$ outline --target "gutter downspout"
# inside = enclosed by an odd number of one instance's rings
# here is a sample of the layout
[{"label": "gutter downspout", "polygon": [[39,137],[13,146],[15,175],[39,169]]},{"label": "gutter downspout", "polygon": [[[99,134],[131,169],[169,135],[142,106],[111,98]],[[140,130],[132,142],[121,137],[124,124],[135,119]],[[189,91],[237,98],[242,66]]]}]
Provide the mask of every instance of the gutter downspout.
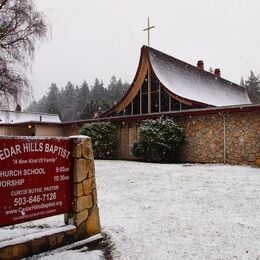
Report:
[{"label": "gutter downspout", "polygon": [[223,158],[224,156],[223,161],[225,165],[226,163],[226,117],[224,113],[223,115],[223,132],[224,130],[223,136],[224,140],[223,141],[224,145]]},{"label": "gutter downspout", "polygon": [[226,113],[222,112],[220,113],[219,113],[223,118],[223,163],[226,164]]}]

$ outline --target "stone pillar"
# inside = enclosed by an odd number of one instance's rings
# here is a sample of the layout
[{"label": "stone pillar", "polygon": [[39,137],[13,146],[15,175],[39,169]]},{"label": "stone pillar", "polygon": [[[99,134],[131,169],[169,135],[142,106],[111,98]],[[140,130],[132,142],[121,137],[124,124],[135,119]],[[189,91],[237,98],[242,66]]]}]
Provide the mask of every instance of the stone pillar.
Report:
[{"label": "stone pillar", "polygon": [[86,136],[71,136],[73,143],[74,174],[73,194],[74,198],[73,205],[73,212],[69,214],[65,215],[65,222],[76,226],[78,230],[78,238],[86,237],[91,236],[97,234],[101,232],[99,213],[97,202],[97,195],[95,178],[95,174],[94,159],[92,147],[91,138]]}]

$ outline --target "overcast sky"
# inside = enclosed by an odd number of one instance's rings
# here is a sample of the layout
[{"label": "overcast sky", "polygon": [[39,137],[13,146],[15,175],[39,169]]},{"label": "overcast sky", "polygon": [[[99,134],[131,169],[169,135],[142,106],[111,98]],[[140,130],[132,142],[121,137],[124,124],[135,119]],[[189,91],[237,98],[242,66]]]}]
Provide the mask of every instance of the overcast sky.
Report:
[{"label": "overcast sky", "polygon": [[81,84],[85,79],[91,86],[95,78],[102,79],[106,85],[113,74],[131,83],[135,75],[139,59],[141,47],[147,43],[147,34],[141,30],[147,26],[147,17],[150,16],[151,24],[155,26],[151,33],[151,46],[168,54],[194,65],[201,59],[204,60],[205,69],[214,68],[220,68],[223,77],[239,84],[241,76],[248,77],[250,70],[260,73],[260,35],[259,31],[260,19],[260,0],[254,0],[163,0],[159,1],[149,0],[49,0],[33,0],[39,10],[46,15],[52,29],[52,33],[48,40],[40,44],[36,51],[32,69],[31,81],[34,88],[35,99],[41,98],[47,91],[52,82],[56,83],[59,88],[64,87],[68,80],[75,84]]}]

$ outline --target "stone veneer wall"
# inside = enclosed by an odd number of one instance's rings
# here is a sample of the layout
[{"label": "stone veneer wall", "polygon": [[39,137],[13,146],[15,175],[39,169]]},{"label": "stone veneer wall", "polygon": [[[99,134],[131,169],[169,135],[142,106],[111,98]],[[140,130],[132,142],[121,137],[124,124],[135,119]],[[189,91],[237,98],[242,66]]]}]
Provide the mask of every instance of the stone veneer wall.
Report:
[{"label": "stone veneer wall", "polygon": [[18,240],[3,242],[0,243],[0,259],[3,260],[11,259],[12,260],[19,259],[33,255],[59,247],[63,246],[99,233],[101,232],[98,204],[97,203],[97,194],[95,180],[95,172],[93,152],[90,137],[78,136],[76,137],[71,137],[73,142],[73,150],[72,152],[74,161],[73,186],[74,190],[73,195],[74,197],[73,210],[70,214],[65,214],[65,222],[67,226],[43,232],[33,236],[32,239],[24,237],[22,242],[18,237]]},{"label": "stone veneer wall", "polygon": [[[168,116],[173,118],[177,123],[185,129],[187,143],[181,158],[183,162],[206,163],[218,163],[239,164],[260,165],[260,112],[260,105],[250,105],[250,106],[218,108],[210,109],[202,109],[191,112],[188,110],[170,114]],[[120,143],[118,154],[118,159],[125,159],[129,160],[134,159],[131,153],[131,146],[138,137],[139,125],[142,118],[159,117],[159,115],[147,115],[137,116],[137,119],[119,118],[106,118],[105,121],[110,121],[116,125],[118,129],[118,139]],[[58,126],[49,126],[56,129],[58,127],[62,129],[59,133],[65,136],[74,135],[79,133],[80,129],[84,123],[88,123],[102,121],[102,118],[100,119],[61,124]],[[5,135],[28,135],[33,134],[32,129],[24,128],[17,126],[0,126],[0,134]],[[54,129],[50,133],[54,134]]]},{"label": "stone veneer wall", "polygon": [[244,113],[234,114],[231,116],[227,115],[226,119],[227,131],[227,162],[231,164],[245,164],[256,165],[260,166],[260,112],[255,112],[253,113]]},{"label": "stone veneer wall", "polygon": [[206,162],[215,163],[224,163],[224,139],[223,141],[224,133],[223,120],[222,116],[217,114],[218,115],[199,116],[195,116],[183,118],[179,118],[175,120],[178,125],[185,129],[186,144],[184,147],[183,153],[181,156],[181,161],[193,162],[208,163]]},{"label": "stone veneer wall", "polygon": [[78,231],[83,234],[79,238],[81,239],[85,237],[97,234],[101,232],[100,224],[99,219],[99,211],[97,203],[97,194],[95,178],[95,172],[94,159],[91,140],[89,137],[79,136],[81,137],[71,137],[73,140],[74,175],[74,201],[73,206],[74,204],[73,212],[67,215],[66,214],[65,222],[68,224],[72,224],[77,227]]},{"label": "stone veneer wall", "polygon": [[[220,163],[237,164],[256,165],[260,166],[260,111],[254,112],[217,113],[215,113],[204,115],[184,115],[181,117],[172,117],[176,123],[185,129],[186,139],[187,142],[184,149],[181,159],[183,162],[206,163]],[[133,159],[131,152],[131,147],[133,143],[137,138],[139,129],[139,123],[132,122],[127,124],[119,124],[120,145],[119,154],[119,159]]]}]

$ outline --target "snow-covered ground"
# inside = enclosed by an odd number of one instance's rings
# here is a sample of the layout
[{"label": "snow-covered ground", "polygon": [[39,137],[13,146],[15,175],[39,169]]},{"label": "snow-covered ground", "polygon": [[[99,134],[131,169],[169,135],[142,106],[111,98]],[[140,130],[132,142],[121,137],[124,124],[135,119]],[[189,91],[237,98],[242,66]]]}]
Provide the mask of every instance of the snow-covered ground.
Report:
[{"label": "snow-covered ground", "polygon": [[[111,238],[111,242],[114,249],[112,255],[113,259],[207,259],[211,260],[216,259],[260,259],[260,169],[240,166],[178,164],[159,164],[119,161],[108,161],[96,160],[96,178],[98,190],[98,198],[102,228],[105,233]],[[43,259],[102,259],[101,251],[88,251],[84,249],[49,252],[36,257]],[[22,230],[28,230],[29,223],[25,223],[11,230],[7,228],[0,228],[0,240],[14,232],[16,237],[23,234]],[[48,226],[57,226],[62,224],[63,216],[48,218]],[[40,223],[47,223],[44,219]]]}]

